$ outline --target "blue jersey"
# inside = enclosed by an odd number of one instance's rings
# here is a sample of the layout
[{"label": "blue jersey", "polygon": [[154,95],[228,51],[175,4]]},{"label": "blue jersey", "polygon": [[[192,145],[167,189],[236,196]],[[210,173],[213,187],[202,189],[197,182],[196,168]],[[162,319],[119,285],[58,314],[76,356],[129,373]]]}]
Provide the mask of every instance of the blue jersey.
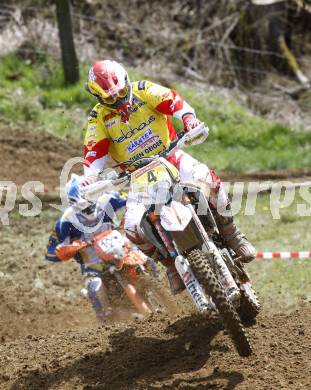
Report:
[{"label": "blue jersey", "polygon": [[[105,206],[100,209],[94,222],[99,228],[92,234],[85,233],[83,230],[83,226],[91,227],[86,221],[83,221],[83,213],[79,214],[71,207],[68,208],[57,222],[49,238],[45,259],[51,262],[58,262],[62,261],[56,256],[56,247],[60,244],[69,244],[73,241],[79,239],[84,240],[89,239],[100,232],[104,231],[111,227],[112,220],[113,216],[111,214],[126,205],[126,199],[121,197],[118,193],[104,193],[105,197],[109,196],[109,203],[105,202]],[[94,253],[91,251],[85,250],[87,251],[82,250],[75,255],[74,258],[81,266],[81,271],[84,272],[88,271],[88,264],[94,262]],[[98,199],[97,205],[101,205],[101,198]],[[94,267],[90,267],[90,271],[93,271]],[[106,212],[108,208],[111,212]]]}]

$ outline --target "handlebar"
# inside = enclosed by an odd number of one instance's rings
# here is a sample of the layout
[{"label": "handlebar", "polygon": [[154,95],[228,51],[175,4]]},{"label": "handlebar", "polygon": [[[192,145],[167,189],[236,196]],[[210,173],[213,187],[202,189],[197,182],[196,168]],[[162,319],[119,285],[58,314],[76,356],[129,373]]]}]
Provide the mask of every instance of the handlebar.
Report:
[{"label": "handlebar", "polygon": [[[97,182],[88,186],[87,192],[90,196],[98,194],[101,191],[109,191],[109,187],[111,187],[122,184],[130,180],[131,174],[130,168],[133,167],[134,163],[133,161],[128,160],[117,164],[111,168],[118,168],[116,167],[126,166],[125,170],[118,175],[114,178],[109,178],[105,177],[104,171],[100,172],[98,176],[100,181]],[[143,167],[147,165],[160,157],[165,158],[177,147],[179,142],[187,133],[184,131],[178,133],[174,140],[170,143],[168,147],[157,155],[150,157],[143,157],[135,161],[135,170]]]}]

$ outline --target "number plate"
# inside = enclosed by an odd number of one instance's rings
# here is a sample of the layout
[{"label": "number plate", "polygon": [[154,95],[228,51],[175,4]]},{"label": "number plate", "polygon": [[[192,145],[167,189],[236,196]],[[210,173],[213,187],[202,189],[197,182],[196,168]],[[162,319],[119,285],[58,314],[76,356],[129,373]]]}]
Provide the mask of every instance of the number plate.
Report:
[{"label": "number plate", "polygon": [[162,163],[160,158],[159,160],[153,162],[149,164],[145,167],[139,169],[132,174],[131,183],[131,187],[132,191],[136,192],[147,191],[147,188],[157,183],[162,182],[166,182],[171,183],[172,179],[170,173],[175,177],[179,177],[179,173],[177,169],[172,165],[166,161]]}]

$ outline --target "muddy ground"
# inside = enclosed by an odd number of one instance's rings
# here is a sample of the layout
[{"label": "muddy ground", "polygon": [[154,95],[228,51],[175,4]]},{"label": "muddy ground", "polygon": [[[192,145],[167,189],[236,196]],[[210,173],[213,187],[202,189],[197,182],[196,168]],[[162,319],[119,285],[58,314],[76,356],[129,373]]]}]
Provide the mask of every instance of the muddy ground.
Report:
[{"label": "muddy ground", "polygon": [[[296,311],[274,314],[263,309],[256,324],[248,330],[253,341],[255,353],[250,359],[241,359],[235,351],[230,340],[216,319],[208,321],[192,315],[185,296],[176,297],[179,311],[171,316],[161,315],[141,321],[135,320],[106,325],[98,327],[92,311],[79,293],[82,284],[77,265],[72,262],[64,264],[48,264],[43,259],[47,238],[59,212],[49,207],[36,217],[30,218],[22,217],[16,212],[10,214],[10,226],[0,226],[0,389],[188,389],[311,389],[311,329],[311,305],[306,303],[298,306]],[[15,180],[20,186],[27,180],[41,180],[49,191],[57,186],[59,173],[65,160],[79,154],[79,143],[65,143],[49,135],[12,130],[8,133],[0,132],[0,179]]]}]

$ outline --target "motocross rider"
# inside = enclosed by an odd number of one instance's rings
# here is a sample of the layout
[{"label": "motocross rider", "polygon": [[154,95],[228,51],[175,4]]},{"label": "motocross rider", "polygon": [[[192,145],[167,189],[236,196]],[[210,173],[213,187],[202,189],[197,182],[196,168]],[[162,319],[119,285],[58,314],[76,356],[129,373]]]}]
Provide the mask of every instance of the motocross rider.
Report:
[{"label": "motocross rider", "polygon": [[104,268],[104,264],[98,257],[93,247],[88,247],[77,251],[77,245],[82,241],[88,241],[98,234],[110,228],[114,212],[122,207],[126,204],[126,200],[121,198],[117,193],[110,192],[104,193],[98,198],[97,202],[90,202],[83,196],[81,183],[84,179],[83,177],[73,174],[70,181],[66,184],[66,194],[70,207],[66,209],[61,218],[57,221],[54,229],[49,239],[45,259],[52,262],[58,262],[70,260],[72,257],[80,264],[81,272],[85,282],[85,288],[81,290],[82,295],[88,298],[94,310],[99,321],[103,321],[112,314],[108,304],[108,298],[106,289],[102,281],[101,275]]},{"label": "motocross rider", "polygon": [[[194,109],[173,90],[146,80],[137,81],[131,83],[127,72],[121,64],[111,60],[97,61],[90,69],[86,86],[87,91],[97,98],[98,102],[89,114],[84,146],[84,171],[87,182],[95,181],[97,173],[102,170],[109,154],[116,162],[130,161],[133,165],[140,158],[153,156],[165,150],[176,136],[176,132],[168,117],[171,116],[182,121],[185,132],[190,132],[198,127],[200,123],[195,114]],[[209,188],[208,198],[211,206],[215,212],[215,218],[220,232],[227,245],[245,262],[249,262],[255,258],[255,249],[236,226],[230,211],[230,204],[219,178],[214,171],[178,148],[167,159],[179,170],[181,181],[196,181]],[[129,239],[133,242],[149,256],[154,251],[154,247],[144,239],[139,227],[140,221],[145,210],[144,205],[138,202],[132,201],[127,204],[125,219],[125,228]],[[173,265],[169,265],[166,270],[172,292],[177,293],[183,289],[184,285]],[[206,132],[204,139],[208,136],[208,129],[204,128]]]}]

